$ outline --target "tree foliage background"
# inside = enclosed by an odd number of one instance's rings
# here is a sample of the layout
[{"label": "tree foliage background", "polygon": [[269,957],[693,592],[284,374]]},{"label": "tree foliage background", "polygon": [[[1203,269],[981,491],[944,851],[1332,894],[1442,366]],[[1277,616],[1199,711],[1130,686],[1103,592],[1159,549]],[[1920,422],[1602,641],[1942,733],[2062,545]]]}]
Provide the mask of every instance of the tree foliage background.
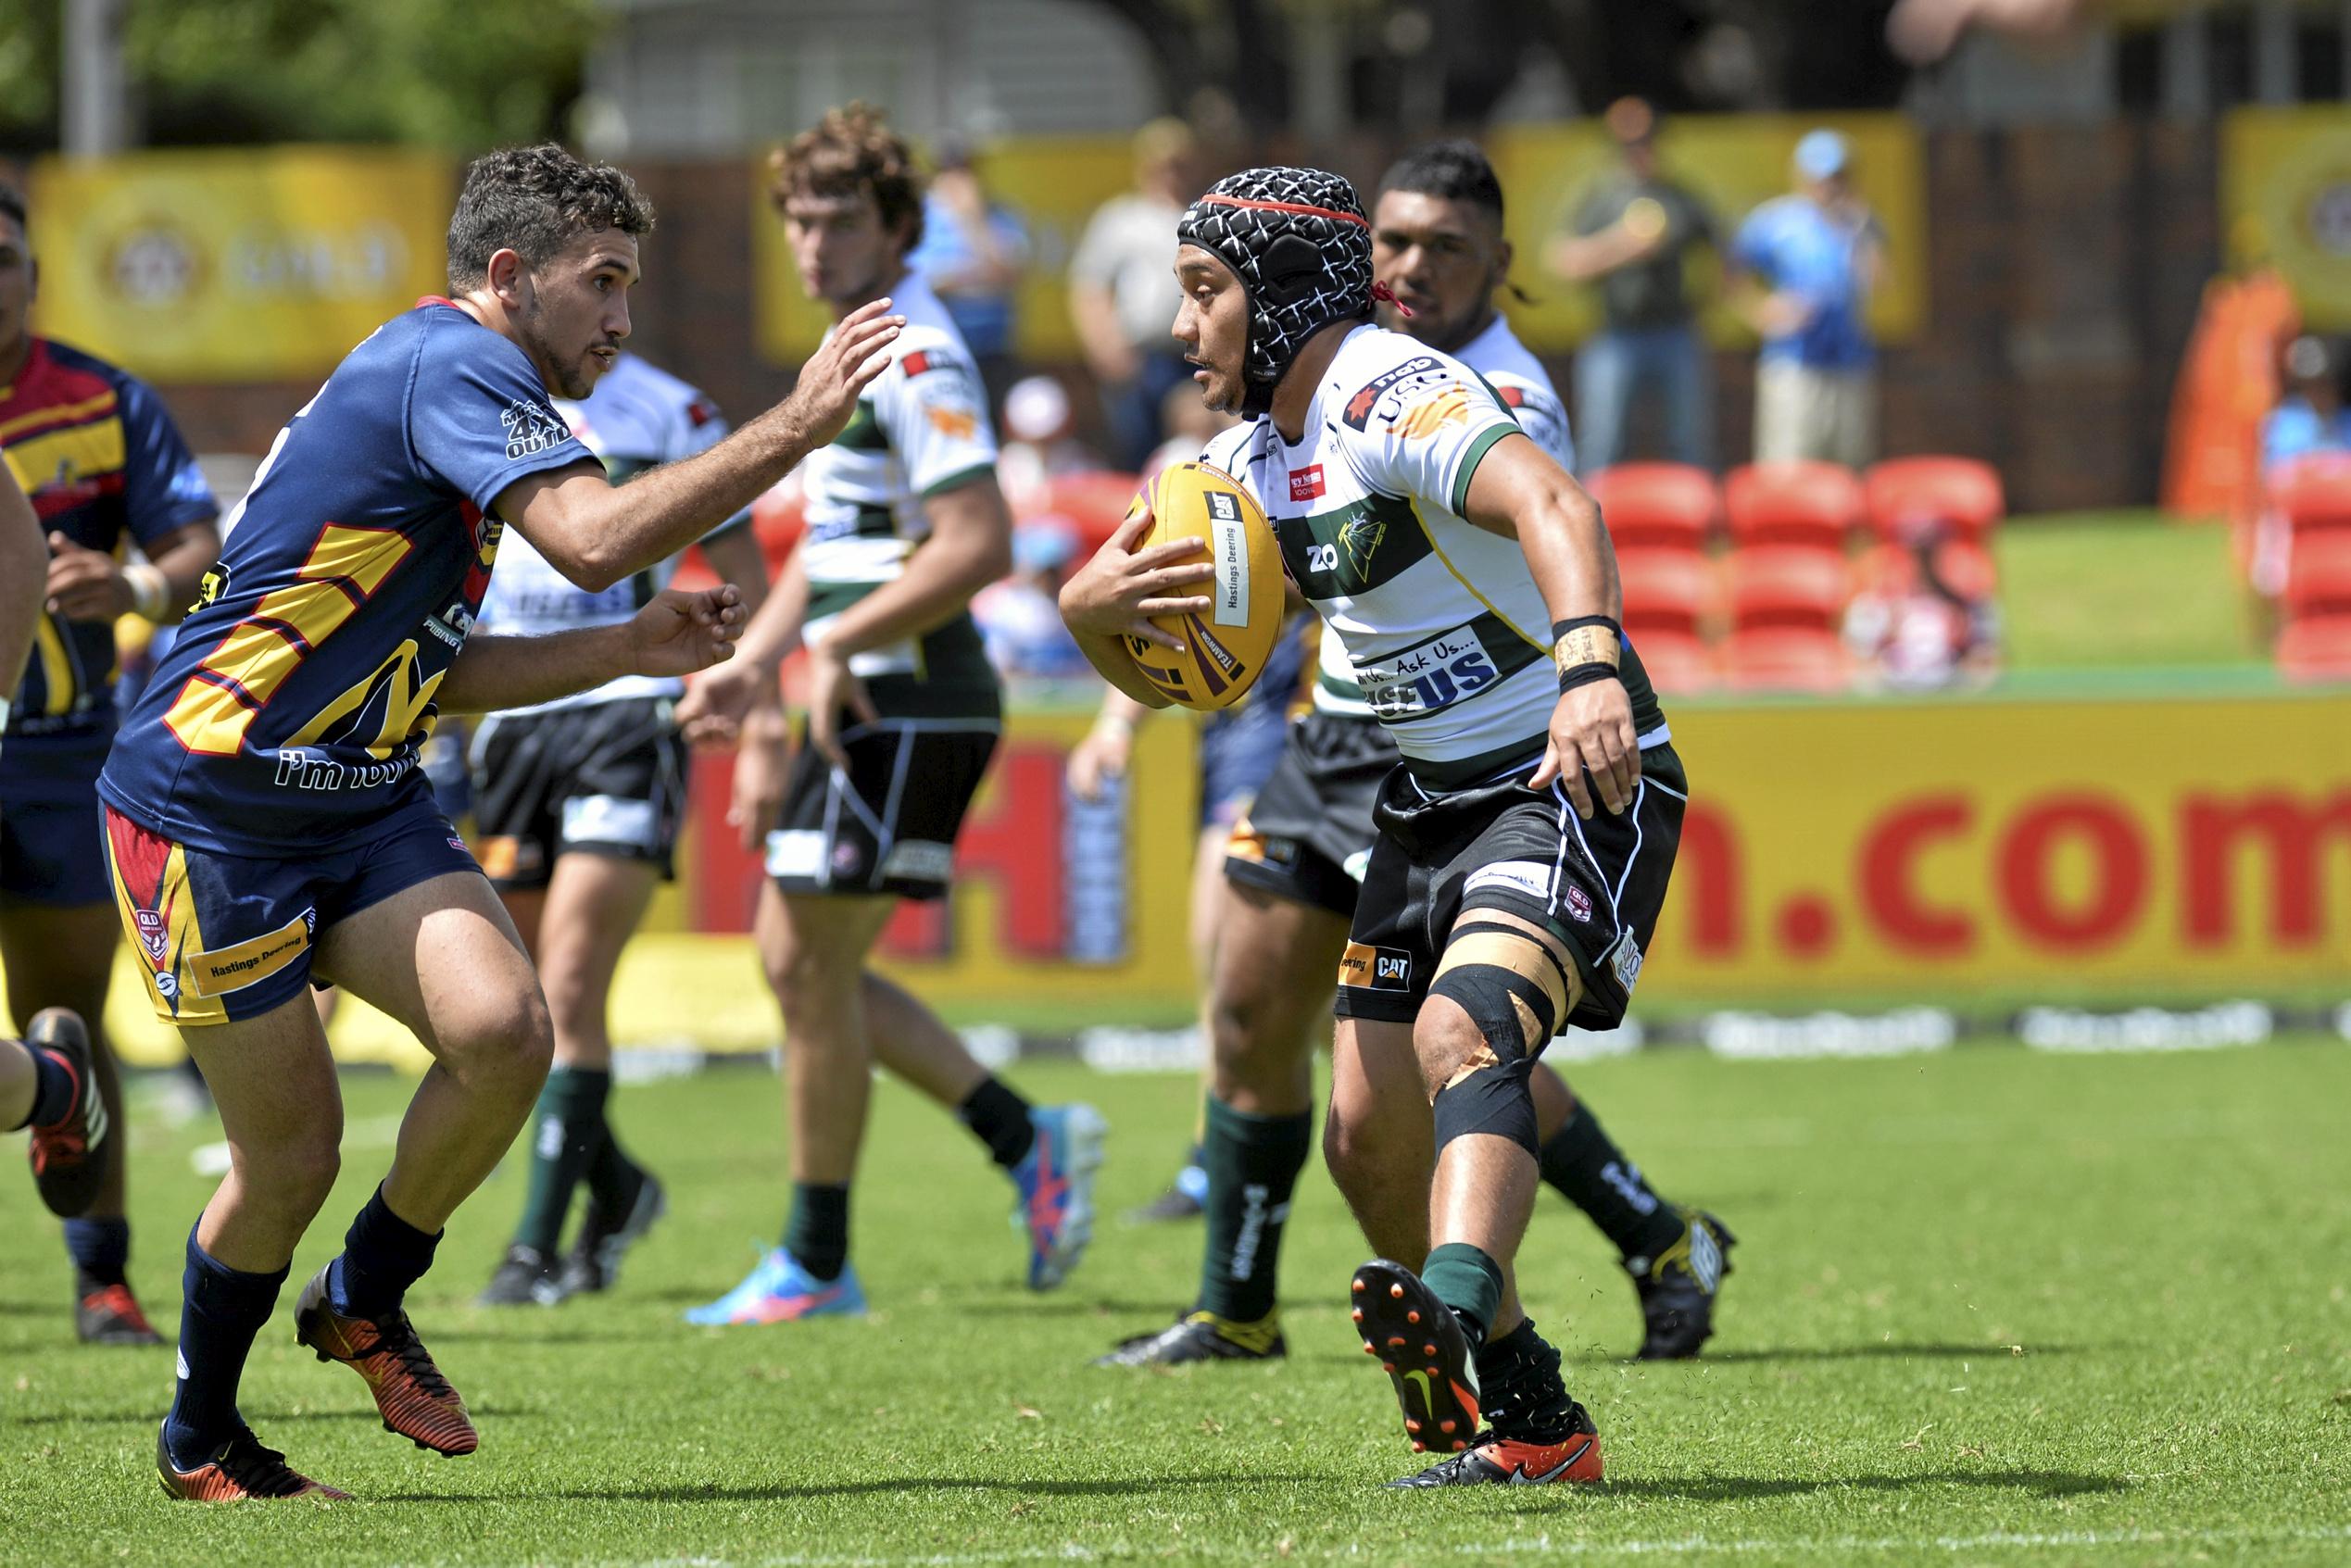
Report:
[{"label": "tree foliage background", "polygon": [[[600,24],[599,0],[533,0],[527,6],[478,0],[129,0],[123,42],[140,140],[159,145],[288,141],[399,142],[467,149],[561,134]],[[0,0],[0,149],[28,152],[54,147],[58,140],[63,0]]]}]

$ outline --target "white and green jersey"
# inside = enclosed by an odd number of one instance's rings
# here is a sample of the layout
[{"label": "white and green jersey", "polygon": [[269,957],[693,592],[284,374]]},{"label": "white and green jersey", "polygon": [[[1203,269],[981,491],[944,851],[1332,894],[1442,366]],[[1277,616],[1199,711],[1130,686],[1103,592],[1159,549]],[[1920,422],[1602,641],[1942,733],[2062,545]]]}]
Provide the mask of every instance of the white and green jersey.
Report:
[{"label": "white and green jersey", "polygon": [[[1524,432],[1561,466],[1573,471],[1573,445],[1566,411],[1542,365],[1518,341],[1499,311],[1486,329],[1454,357],[1486,381]],[[1344,646],[1338,637],[1321,638],[1314,706],[1319,710],[1368,721],[1376,717],[1364,696]]]},{"label": "white and green jersey", "polygon": [[[1379,718],[1422,784],[1442,790],[1480,781],[1540,757],[1559,691],[1549,651],[1551,618],[1517,541],[1477,529],[1462,516],[1475,468],[1495,443],[1521,430],[1497,392],[1462,361],[1402,334],[1365,325],[1349,333],[1316,390],[1297,445],[1285,442],[1269,417],[1250,421],[1213,439],[1202,459],[1238,477],[1271,519],[1289,572],[1328,625],[1317,707]],[[1627,648],[1622,671],[1642,746],[1670,738],[1638,657]]]},{"label": "white and green jersey", "polygon": [[[800,466],[806,504],[802,555],[811,588],[805,638],[813,643],[834,618],[881,583],[896,579],[929,528],[923,503],[934,495],[994,475],[997,447],[980,381],[965,345],[932,290],[911,273],[892,289],[893,309],[908,320],[892,347],[893,362],[865,392],[843,433]],[[849,662],[886,717],[966,717],[997,711],[999,686],[969,613],[962,612],[924,634],[856,654]]]}]

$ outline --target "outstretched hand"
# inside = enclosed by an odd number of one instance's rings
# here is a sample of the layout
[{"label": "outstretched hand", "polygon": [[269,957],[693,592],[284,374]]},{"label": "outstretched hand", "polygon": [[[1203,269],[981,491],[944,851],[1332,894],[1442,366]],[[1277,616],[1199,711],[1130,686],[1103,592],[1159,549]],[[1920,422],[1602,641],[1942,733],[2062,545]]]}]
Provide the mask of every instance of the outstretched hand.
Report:
[{"label": "outstretched hand", "polygon": [[893,301],[884,296],[849,312],[803,366],[794,389],[782,405],[811,449],[828,444],[846,427],[863,391],[886,370],[892,359],[889,350],[907,322],[904,316],[886,314]]},{"label": "outstretched hand", "polygon": [[627,623],[633,667],[637,673],[652,676],[685,676],[729,659],[748,619],[738,589],[731,583],[692,593],[669,588],[659,593]]}]

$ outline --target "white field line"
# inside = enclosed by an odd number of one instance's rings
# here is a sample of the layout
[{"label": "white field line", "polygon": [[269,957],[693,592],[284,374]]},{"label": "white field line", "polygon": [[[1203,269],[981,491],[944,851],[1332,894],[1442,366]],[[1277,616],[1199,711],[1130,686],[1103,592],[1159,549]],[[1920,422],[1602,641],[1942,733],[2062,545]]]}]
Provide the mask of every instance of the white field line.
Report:
[{"label": "white field line", "polygon": [[[1682,1537],[1610,1541],[1540,1535],[1486,1543],[1412,1543],[1411,1556],[1494,1557],[1529,1553],[1580,1557],[1622,1556],[1704,1557],[1781,1553],[1955,1555],[2002,1549],[2027,1551],[2143,1547],[2198,1547],[2351,1542],[2351,1525],[2274,1529],[2083,1530],[2043,1533],[2011,1532],[1935,1537]],[[1172,1556],[1170,1543],[1100,1549],[1070,1543],[1060,1547],[898,1556],[861,1554],[798,1554],[748,1558],[687,1557],[655,1560],[633,1568],[982,1568],[993,1564],[1063,1562],[1085,1563],[1135,1561]],[[1271,1542],[1240,1549],[1252,1556],[1276,1555],[1291,1562],[1395,1561],[1397,1548],[1299,1546],[1285,1553]]]}]

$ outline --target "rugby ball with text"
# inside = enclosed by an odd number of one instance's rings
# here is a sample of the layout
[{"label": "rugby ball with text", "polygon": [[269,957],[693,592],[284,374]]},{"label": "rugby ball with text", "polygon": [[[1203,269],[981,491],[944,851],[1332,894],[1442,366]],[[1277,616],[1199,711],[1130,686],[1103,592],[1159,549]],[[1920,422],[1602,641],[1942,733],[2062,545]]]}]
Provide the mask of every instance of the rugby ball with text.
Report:
[{"label": "rugby ball with text", "polygon": [[1189,461],[1166,467],[1135,500],[1134,508],[1148,505],[1155,521],[1138,548],[1183,538],[1201,540],[1215,571],[1213,579],[1187,594],[1204,592],[1212,601],[1205,612],[1155,616],[1152,623],[1185,643],[1182,654],[1133,636],[1125,640],[1130,656],[1152,684],[1176,704],[1198,710],[1213,711],[1237,703],[1257,680],[1279,639],[1286,609],[1285,574],[1272,526],[1260,507],[1230,475],[1207,465]]}]

